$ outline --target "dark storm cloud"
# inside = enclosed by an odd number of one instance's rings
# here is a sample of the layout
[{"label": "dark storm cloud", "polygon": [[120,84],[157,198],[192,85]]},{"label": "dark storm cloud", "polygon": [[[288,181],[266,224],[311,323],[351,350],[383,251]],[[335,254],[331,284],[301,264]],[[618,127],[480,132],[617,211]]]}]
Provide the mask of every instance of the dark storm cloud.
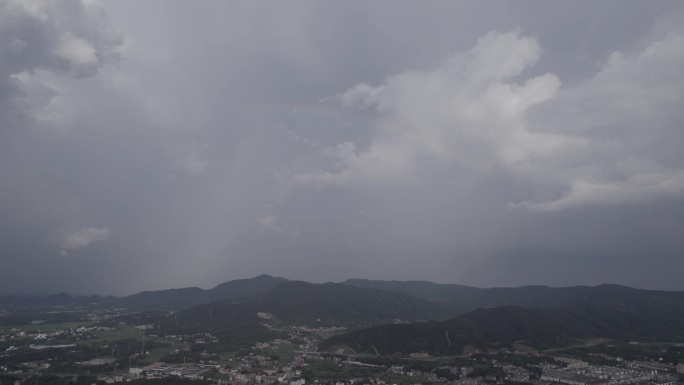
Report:
[{"label": "dark storm cloud", "polygon": [[[49,3],[8,1],[1,4],[0,23],[1,32],[0,45],[0,94],[3,118],[20,117],[27,114],[26,108],[32,108],[34,103],[49,100],[54,94],[47,86],[40,84],[32,84],[29,78],[37,71],[48,71],[80,78],[94,75],[103,64],[118,60],[118,55],[115,50],[121,43],[119,36],[101,23],[103,16],[99,7],[75,1],[65,1],[57,3]],[[8,129],[20,123],[3,119],[3,128]],[[32,87],[41,89],[28,90]],[[37,99],[26,99],[33,96]]]},{"label": "dark storm cloud", "polygon": [[341,280],[351,277],[431,280],[483,286],[531,284],[569,285],[614,282],[643,287],[684,289],[673,272],[682,270],[684,158],[680,153],[683,84],[677,73],[684,63],[684,34],[677,2],[651,4],[615,2],[526,2],[491,5],[478,2],[269,3],[80,1],[62,2],[4,2],[0,14],[0,239],[2,292],[72,291],[123,294],[145,289],[212,285],[227,280],[266,273],[311,281]]}]

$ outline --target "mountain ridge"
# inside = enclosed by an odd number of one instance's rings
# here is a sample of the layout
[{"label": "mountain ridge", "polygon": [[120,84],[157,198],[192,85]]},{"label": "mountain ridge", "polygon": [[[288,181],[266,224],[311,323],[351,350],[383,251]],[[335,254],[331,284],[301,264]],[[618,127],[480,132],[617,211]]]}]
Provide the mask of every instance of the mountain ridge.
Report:
[{"label": "mountain ridge", "polygon": [[[590,303],[596,306],[612,306],[624,302],[624,306],[635,312],[645,312],[651,303],[665,305],[670,308],[684,308],[684,291],[652,290],[633,288],[628,286],[613,284],[602,284],[594,286],[579,286],[553,287],[542,285],[530,285],[511,287],[480,288],[456,284],[440,284],[427,281],[384,281],[352,278],[338,283],[349,286],[378,289],[398,292],[445,306],[455,315],[479,308],[486,308],[510,305],[528,307],[562,308]],[[219,301],[240,302],[267,291],[284,282],[292,282],[288,279],[263,274],[252,278],[232,280],[218,284],[210,289],[191,287],[144,291],[123,297],[85,296],[73,296],[63,292],[47,296],[0,296],[0,304],[6,305],[44,306],[65,305],[117,305],[139,307],[151,306],[180,309],[200,304]]]},{"label": "mountain ridge", "polygon": [[[377,289],[369,289],[334,283],[315,284],[301,281],[291,281],[282,283],[243,302],[235,304],[221,301],[199,306],[213,308],[212,314],[224,314],[232,316],[241,312],[256,313],[260,312],[273,314],[279,321],[287,323],[313,323],[319,325],[351,325],[356,324],[371,325],[391,322],[399,318],[407,320],[432,319],[443,319],[451,315],[448,310],[436,304],[401,293]],[[179,313],[180,317],[196,319],[192,322],[200,322],[202,317],[194,317],[193,314],[205,314],[205,311],[196,312],[194,307]]]},{"label": "mountain ridge", "polygon": [[671,325],[665,322],[655,322],[636,315],[596,309],[576,309],[560,310],[503,306],[489,309],[479,309],[442,321],[434,321],[397,325],[382,325],[354,331],[331,337],[320,344],[320,349],[326,351],[349,348],[358,353],[390,354],[397,353],[402,354],[424,352],[431,354],[465,354],[466,348],[484,351],[491,349],[516,350],[516,344],[537,349],[546,349],[564,347],[579,343],[586,339],[605,338],[627,340],[649,340],[654,339],[684,341],[681,325]]},{"label": "mountain ridge", "polygon": [[603,306],[617,310],[642,311],[651,303],[681,310],[684,318],[684,291],[667,291],[639,289],[621,285],[605,284],[594,286],[583,286],[553,287],[537,285],[531,285],[512,288],[477,288],[453,284],[437,284],[425,281],[389,281],[350,279],[342,283],[359,287],[376,288],[401,292],[433,302],[445,304],[455,311],[463,313],[480,308],[489,308],[509,305],[514,306],[559,309],[589,304],[599,307]]}]

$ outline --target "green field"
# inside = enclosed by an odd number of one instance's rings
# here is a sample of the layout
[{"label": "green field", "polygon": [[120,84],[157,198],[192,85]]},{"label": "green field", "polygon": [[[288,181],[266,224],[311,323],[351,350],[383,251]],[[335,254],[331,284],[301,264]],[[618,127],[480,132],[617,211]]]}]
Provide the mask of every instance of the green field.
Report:
[{"label": "green field", "polygon": [[415,376],[411,377],[388,372],[385,368],[377,368],[342,364],[333,361],[323,360],[306,360],[310,366],[309,369],[314,378],[325,379],[341,380],[353,378],[376,377],[390,383],[406,385],[418,383],[428,383],[427,379],[421,376]]},{"label": "green field", "polygon": [[103,343],[132,338],[137,339],[142,339],[142,331],[132,326],[125,325],[127,326],[120,326],[113,330],[107,331],[101,331],[95,332],[98,338],[82,342],[92,343],[90,342],[98,342]]},{"label": "green field", "polygon": [[275,350],[271,352],[279,357],[279,362],[284,363],[290,362],[294,359],[295,351],[300,350],[298,345],[290,343],[285,343],[277,345]]},{"label": "green field", "polygon": [[20,329],[26,331],[36,331],[44,333],[52,333],[57,331],[66,330],[83,326],[88,326],[92,325],[92,322],[85,321],[87,322],[76,322],[54,323],[32,324],[21,325],[17,326],[5,327],[5,329]]},{"label": "green field", "polygon": [[235,363],[233,361],[229,361],[230,359],[234,359],[236,352],[226,352],[224,353],[220,353],[219,356],[219,361],[222,365],[226,365],[233,366],[231,365]]},{"label": "green field", "polygon": [[324,331],[316,331],[311,333],[314,335],[320,338],[320,340],[324,340],[329,338],[333,336],[333,335],[342,334],[342,332]]},{"label": "green field", "polygon": [[164,347],[150,350],[150,355],[146,355],[144,360],[141,361],[142,364],[150,364],[161,360],[161,358],[166,356],[176,349],[175,347]]}]

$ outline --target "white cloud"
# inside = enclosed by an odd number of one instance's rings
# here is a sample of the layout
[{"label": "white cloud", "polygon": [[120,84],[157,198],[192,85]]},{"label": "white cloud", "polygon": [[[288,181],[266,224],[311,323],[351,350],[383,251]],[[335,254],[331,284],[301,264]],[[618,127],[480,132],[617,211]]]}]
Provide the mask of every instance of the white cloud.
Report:
[{"label": "white cloud", "polygon": [[539,59],[541,50],[535,39],[520,36],[518,31],[503,34],[492,31],[478,40],[478,44],[469,51],[451,56],[434,71],[408,72],[386,78],[385,83],[375,88],[361,83],[336,98],[344,104],[376,109],[382,129],[368,149],[359,152],[352,143],[344,143],[326,150],[325,154],[338,159],[341,170],[334,172],[316,171],[297,176],[300,181],[319,181],[338,184],[348,183],[375,182],[385,179],[403,180],[417,173],[416,164],[418,160],[443,164],[453,164],[480,172],[501,164],[508,165],[523,161],[528,157],[552,151],[558,144],[558,138],[549,134],[531,134],[524,125],[525,112],[531,107],[553,97],[560,87],[560,82],[556,76],[548,74],[532,78],[519,85],[513,78]]},{"label": "white cloud", "polygon": [[64,249],[77,249],[89,246],[91,243],[103,241],[109,238],[111,234],[110,229],[106,227],[102,228],[87,227],[83,227],[73,233],[69,234],[63,238],[61,244],[63,255],[67,253]]},{"label": "white cloud", "polygon": [[266,214],[268,215],[263,215],[258,218],[257,221],[259,225],[259,234],[264,233],[268,231],[280,232],[282,229],[277,222],[278,222],[278,218],[274,215]]},{"label": "white cloud", "polygon": [[[121,59],[117,50],[122,43],[121,35],[110,27],[103,8],[99,2],[69,1],[58,2],[48,1],[10,1],[0,3],[0,21],[5,26],[3,30],[4,38],[0,46],[0,57],[6,64],[0,71],[9,74],[40,69],[69,74],[76,77],[93,76],[101,65]],[[25,54],[26,49],[30,49],[30,55]]]},{"label": "white cloud", "polygon": [[389,180],[397,181],[408,173],[415,171],[414,156],[412,149],[397,142],[392,143],[380,142],[374,143],[368,151],[358,151],[352,142],[344,142],[336,146],[324,149],[322,154],[336,159],[339,172],[329,172],[317,170],[307,173],[295,175],[297,182],[338,185],[365,184],[385,183]]},{"label": "white cloud", "polygon": [[376,112],[381,129],[376,130],[374,140],[365,150],[350,141],[325,149],[324,154],[337,162],[331,169],[309,171],[296,176],[297,182],[321,185],[333,185],[357,188],[376,184],[426,182],[422,175],[439,173],[455,190],[485,183],[493,174],[493,170],[542,190],[557,191],[556,199],[549,201],[528,200],[510,203],[511,207],[550,211],[594,204],[623,204],[684,195],[683,170],[677,162],[663,163],[663,154],[653,150],[674,130],[681,130],[681,106],[684,101],[684,79],[678,74],[684,66],[684,33],[678,30],[634,53],[613,53],[596,75],[572,88],[562,89],[560,80],[553,73],[522,79],[523,72],[538,62],[542,51],[536,39],[522,36],[519,31],[505,33],[491,32],[479,39],[477,45],[469,51],[452,55],[434,71],[411,71],[388,77],[377,88],[362,83],[333,98],[348,107],[371,109]]},{"label": "white cloud", "polygon": [[[377,105],[380,101],[380,97],[384,90],[384,86],[372,87],[365,83],[360,83],[334,98],[343,104],[349,107],[354,107],[363,108]],[[327,102],[330,98],[322,99],[322,102]]]},{"label": "white cloud", "polygon": [[654,162],[637,159],[628,159],[627,161],[619,162],[618,167],[623,176],[622,178],[607,178],[604,171],[594,167],[573,178],[569,189],[561,198],[550,202],[525,202],[509,204],[513,208],[525,208],[537,211],[554,211],[578,207],[590,204],[595,205],[630,204],[660,198],[681,196],[684,191],[684,170],[669,169]]},{"label": "white cloud", "polygon": [[10,0],[5,3],[11,9],[20,10],[24,12],[28,15],[43,22],[47,22],[48,16],[47,11],[48,1],[30,1],[14,0]]},{"label": "white cloud", "polygon": [[[56,98],[62,89],[54,84],[54,77],[66,75],[71,78],[83,78],[96,75],[102,66],[120,61],[119,47],[122,43],[121,34],[111,29],[101,4],[90,1],[11,1],[0,2],[0,23],[3,35],[0,45],[0,115],[1,130],[18,124],[18,120],[12,120],[12,115],[19,117],[23,124],[32,124],[31,118],[49,122],[65,121],[64,114],[58,110],[66,104],[64,98],[57,103],[51,103],[51,98]],[[72,101],[72,105],[64,107],[67,111],[82,107],[78,102]]]},{"label": "white cloud", "polygon": [[56,54],[62,58],[77,66],[90,66],[97,64],[98,60],[95,47],[89,42],[81,38],[75,36],[71,33],[66,33],[60,37],[60,40],[56,49]]},{"label": "white cloud", "polygon": [[573,88],[565,90],[532,116],[531,123],[537,130],[562,133],[579,144],[570,151],[561,151],[547,155],[528,167],[524,172],[533,171],[525,175],[538,184],[562,182],[566,187],[565,192],[555,200],[546,202],[523,202],[512,206],[540,210],[558,210],[590,204],[625,204],[684,195],[683,170],[677,146],[673,147],[671,141],[677,139],[682,117],[681,106],[684,102],[684,79],[676,74],[684,65],[684,31],[680,29],[669,33],[661,40],[655,41],[642,50],[631,53],[613,52],[596,76]]},{"label": "white cloud", "polygon": [[203,147],[195,143],[191,143],[174,148],[171,152],[171,167],[177,170],[193,176],[198,176],[203,174],[208,166],[208,163],[203,154]]}]

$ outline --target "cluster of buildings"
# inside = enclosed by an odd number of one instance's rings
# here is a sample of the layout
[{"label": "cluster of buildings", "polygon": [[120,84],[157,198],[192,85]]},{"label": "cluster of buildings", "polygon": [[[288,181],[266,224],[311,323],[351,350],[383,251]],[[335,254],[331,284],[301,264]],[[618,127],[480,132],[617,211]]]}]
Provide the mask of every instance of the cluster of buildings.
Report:
[{"label": "cluster of buildings", "polygon": [[646,361],[630,361],[626,363],[626,367],[635,368],[640,368],[640,369],[656,371],[661,372],[671,372],[675,371],[675,365],[666,362]]},{"label": "cluster of buildings", "polygon": [[[473,385],[496,384],[525,383],[537,385],[674,385],[678,379],[671,373],[675,371],[675,366],[656,362],[627,362],[622,366],[617,367],[609,366],[594,366],[581,360],[562,357],[553,357],[560,365],[549,363],[535,366],[543,374],[535,375],[526,368],[506,363],[489,362],[503,371],[503,376],[491,374],[474,377],[469,376],[473,371],[473,367],[442,366],[436,367],[431,371],[421,371],[413,369],[407,369],[403,366],[397,365],[390,366],[387,371],[394,374],[415,378],[420,378],[431,383],[440,383],[452,385]],[[452,374],[451,381],[436,374],[444,373],[445,369]],[[339,361],[343,364],[357,364],[353,361]],[[684,363],[677,366],[684,372]],[[374,381],[382,382],[377,377]]]},{"label": "cluster of buildings", "polygon": [[517,382],[529,382],[531,377],[530,371],[522,367],[511,365],[503,365],[502,368],[504,372],[504,379],[508,381]]},{"label": "cluster of buildings", "polygon": [[298,326],[294,329],[306,332],[316,333],[327,332],[334,333],[345,332],[347,329],[347,327],[343,326],[316,327],[304,326]]},{"label": "cluster of buildings", "polygon": [[[381,385],[403,377],[403,382],[417,384],[425,383],[451,385],[509,385],[514,382],[541,385],[675,385],[674,371],[684,374],[684,363],[677,365],[655,361],[627,361],[605,355],[600,356],[615,362],[617,366],[594,366],[582,360],[566,357],[548,357],[547,363],[532,367],[528,365],[523,367],[504,362],[497,362],[484,357],[472,358],[478,372],[485,366],[496,370],[474,377],[474,366],[441,366],[436,364],[434,368],[418,370],[416,365],[374,365],[342,354],[338,356],[317,352],[316,335],[344,331],[346,327],[321,327],[299,326],[280,330],[288,332],[287,337],[256,343],[250,352],[219,363],[218,354],[198,353],[205,345],[218,342],[218,337],[210,333],[200,333],[189,335],[155,335],[155,324],[142,323],[135,326],[147,341],[156,340],[165,342],[169,356],[193,351],[198,363],[180,364],[157,362],[143,367],[129,368],[128,373],[117,372],[97,377],[108,383],[122,382],[140,379],[154,379],[174,376],[187,379],[210,379],[217,384],[246,385],[270,384],[295,385],[315,385],[327,383],[342,385],[368,384]],[[63,341],[94,338],[100,332],[110,330],[105,326],[81,326],[53,332],[15,328],[4,331],[0,336],[5,352],[0,351],[0,362],[4,354],[8,356],[18,349],[14,345],[24,348],[59,347]],[[348,372],[359,373],[374,373],[370,377],[339,380],[310,372],[316,359],[333,359],[340,370],[353,366],[364,368]],[[0,365],[0,371],[20,370],[28,374],[55,370],[47,361],[24,362],[16,368]],[[81,366],[115,365],[114,351],[111,357],[75,362]],[[411,354],[414,361],[429,362],[435,358],[423,353]],[[258,313],[260,318],[268,320],[274,317],[268,313]],[[476,353],[478,349],[468,346],[464,353]],[[132,353],[130,357],[147,356],[143,346],[143,353]],[[176,357],[167,357],[169,361],[178,361]],[[71,343],[62,347],[74,347]]]},{"label": "cluster of buildings", "polygon": [[545,369],[541,377],[542,381],[572,385],[625,385],[648,384],[670,385],[675,383],[675,378],[665,375],[661,375],[657,370],[641,368],[618,367],[608,366],[591,366],[587,365],[582,367],[570,367],[555,369]]},{"label": "cluster of buildings", "polygon": [[206,374],[213,370],[217,370],[221,366],[217,364],[169,364],[162,362],[156,362],[141,368],[129,368],[129,372],[124,374],[109,374],[97,376],[98,380],[103,381],[109,384],[114,383],[126,382],[141,379],[158,379],[172,376],[189,379],[204,379]]},{"label": "cluster of buildings", "polygon": [[49,332],[38,329],[32,330],[27,330],[20,328],[11,328],[0,333],[0,342],[13,341],[21,342],[32,341],[39,341],[43,343],[47,341],[56,340],[62,341],[67,340],[73,341],[80,340],[87,340],[96,338],[96,332],[111,330],[111,328],[102,326],[80,326],[78,327],[70,328]]}]

